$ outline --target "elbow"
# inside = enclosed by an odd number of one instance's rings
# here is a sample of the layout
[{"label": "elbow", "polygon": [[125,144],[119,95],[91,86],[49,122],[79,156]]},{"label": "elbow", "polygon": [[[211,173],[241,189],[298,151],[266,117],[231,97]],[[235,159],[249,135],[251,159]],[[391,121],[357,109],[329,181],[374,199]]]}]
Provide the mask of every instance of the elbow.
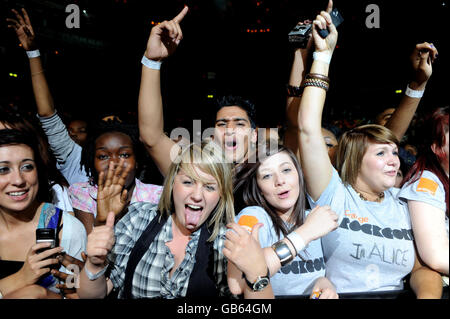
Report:
[{"label": "elbow", "polygon": [[[431,269],[442,274],[448,275],[449,271],[449,264],[448,255],[436,253],[432,254],[426,254],[420,253],[420,257],[425,264]],[[448,252],[448,247],[447,250]]]},{"label": "elbow", "polygon": [[449,261],[442,258],[438,258],[441,256],[437,256],[433,258],[429,258],[429,260],[424,260],[424,261],[428,266],[429,267],[439,273],[448,275],[449,269]]}]

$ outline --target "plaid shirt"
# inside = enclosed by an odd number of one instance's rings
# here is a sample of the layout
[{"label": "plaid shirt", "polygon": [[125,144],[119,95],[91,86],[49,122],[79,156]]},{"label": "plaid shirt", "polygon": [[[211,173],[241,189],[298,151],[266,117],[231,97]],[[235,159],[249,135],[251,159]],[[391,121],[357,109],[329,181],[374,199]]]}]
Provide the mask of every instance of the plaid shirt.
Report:
[{"label": "plaid shirt", "polygon": [[[174,265],[174,257],[165,243],[172,240],[172,220],[171,215],[163,227],[141,259],[135,270],[132,287],[132,298],[161,298],[172,299],[186,296],[190,276],[195,264],[195,256],[200,235],[200,231],[194,232],[186,248],[186,253],[184,259],[170,278],[169,274]],[[116,242],[109,257],[111,263],[110,270],[110,278],[115,288],[119,290],[119,299],[123,294],[123,288],[125,277],[125,272],[130,254],[135,244],[143,232],[157,214],[157,205],[142,202],[130,205],[127,214],[119,221],[115,227]],[[216,282],[216,286],[221,296],[231,296],[227,285],[226,268],[226,259],[222,252],[224,245],[226,228],[222,227],[220,234],[213,242],[214,256],[214,271]]]},{"label": "plaid shirt", "polygon": [[[76,183],[71,185],[69,189],[69,194],[72,205],[73,208],[81,211],[92,213],[96,218],[97,210],[97,193],[98,189],[97,185],[93,186],[86,182],[81,183]],[[146,184],[135,178],[135,186],[130,203],[141,202],[159,203],[159,201],[163,187],[158,185]]]}]

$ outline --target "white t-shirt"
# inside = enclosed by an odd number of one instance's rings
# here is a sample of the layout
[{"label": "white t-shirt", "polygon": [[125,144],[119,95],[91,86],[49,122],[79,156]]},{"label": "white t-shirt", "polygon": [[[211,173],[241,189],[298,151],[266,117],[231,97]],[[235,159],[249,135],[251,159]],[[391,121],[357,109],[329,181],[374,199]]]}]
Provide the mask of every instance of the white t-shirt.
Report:
[{"label": "white t-shirt", "polygon": [[[271,284],[275,296],[290,295],[310,295],[315,282],[319,277],[325,277],[325,267],[320,238],[309,243],[307,247],[302,252],[300,256],[296,256],[292,262],[284,266],[275,274],[271,275]],[[259,229],[259,241],[262,248],[270,247],[276,242],[284,238],[283,233],[278,237],[273,226],[272,220],[266,211],[262,208],[258,206],[251,206],[243,209],[235,218],[237,224],[243,216],[253,216],[257,219],[257,223],[263,223],[264,226]],[[307,210],[306,215],[310,212]]]},{"label": "white t-shirt", "polygon": [[338,222],[339,226],[336,230],[322,237],[322,246],[324,254],[327,272],[327,277],[336,287],[338,293],[355,293],[359,292],[399,290],[403,289],[403,278],[410,273],[414,265],[415,255],[411,225],[408,208],[406,204],[397,198],[398,188],[392,188],[384,192],[385,196],[381,203],[366,201],[362,200],[352,187],[344,185],[337,172],[334,168],[332,179],[320,198],[315,202],[308,196],[311,207],[329,205],[339,216]]}]

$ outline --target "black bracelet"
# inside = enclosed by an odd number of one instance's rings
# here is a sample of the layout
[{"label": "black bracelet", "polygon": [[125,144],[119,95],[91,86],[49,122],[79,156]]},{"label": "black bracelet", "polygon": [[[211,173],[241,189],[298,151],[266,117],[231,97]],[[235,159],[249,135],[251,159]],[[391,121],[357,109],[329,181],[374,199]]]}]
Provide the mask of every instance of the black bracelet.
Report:
[{"label": "black bracelet", "polygon": [[302,95],[303,91],[303,87],[299,86],[292,86],[288,84],[286,87],[287,91],[287,95],[290,97],[300,97]]}]

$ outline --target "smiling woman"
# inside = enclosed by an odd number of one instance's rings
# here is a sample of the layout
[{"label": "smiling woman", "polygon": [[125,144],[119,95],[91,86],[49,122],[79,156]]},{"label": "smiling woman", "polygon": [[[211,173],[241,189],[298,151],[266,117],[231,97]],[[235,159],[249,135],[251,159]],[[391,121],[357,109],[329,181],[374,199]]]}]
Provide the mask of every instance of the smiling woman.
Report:
[{"label": "smiling woman", "polygon": [[[61,210],[48,202],[51,198],[50,186],[47,174],[47,167],[39,155],[37,141],[34,136],[16,130],[2,129],[0,133],[0,290],[3,295],[14,293],[17,298],[21,296],[20,292],[36,284],[40,285],[42,289],[30,289],[36,293],[26,298],[47,297],[61,297],[57,285],[58,281],[50,272],[51,267],[59,268],[59,260],[54,257],[63,251],[81,260],[81,252],[85,249],[86,239],[86,233],[81,223],[67,212]],[[36,230],[43,228],[54,228],[56,235],[55,239],[56,244],[54,248],[50,248],[48,243],[42,243],[36,244]]]},{"label": "smiling woman", "polygon": [[[306,200],[304,186],[303,173],[297,159],[292,151],[270,140],[258,146],[257,153],[258,162],[254,163],[247,161],[238,168],[234,187],[236,197],[243,198],[242,209],[235,219],[237,224],[233,227],[246,229],[251,232],[254,226],[259,223],[263,224],[258,233],[258,240],[261,246],[269,256],[266,260],[270,275],[272,273],[271,284],[275,296],[290,295],[309,295],[320,290],[323,298],[336,298],[334,287],[325,277],[325,270],[320,237],[337,227],[336,215],[327,208],[321,208],[310,211],[305,209]],[[226,252],[229,262],[228,281],[232,292],[239,295],[247,289],[247,285],[242,274],[243,267],[238,267],[249,255],[234,259],[231,254],[236,244],[230,234],[226,234],[228,239],[226,246],[230,253]],[[277,264],[270,256],[277,258],[271,246],[285,243],[288,250],[292,250],[290,259]],[[299,236],[303,242],[303,247],[296,246],[290,241],[293,236]],[[321,265],[309,271],[301,271],[305,264]],[[305,246],[309,247],[302,251]]]}]

